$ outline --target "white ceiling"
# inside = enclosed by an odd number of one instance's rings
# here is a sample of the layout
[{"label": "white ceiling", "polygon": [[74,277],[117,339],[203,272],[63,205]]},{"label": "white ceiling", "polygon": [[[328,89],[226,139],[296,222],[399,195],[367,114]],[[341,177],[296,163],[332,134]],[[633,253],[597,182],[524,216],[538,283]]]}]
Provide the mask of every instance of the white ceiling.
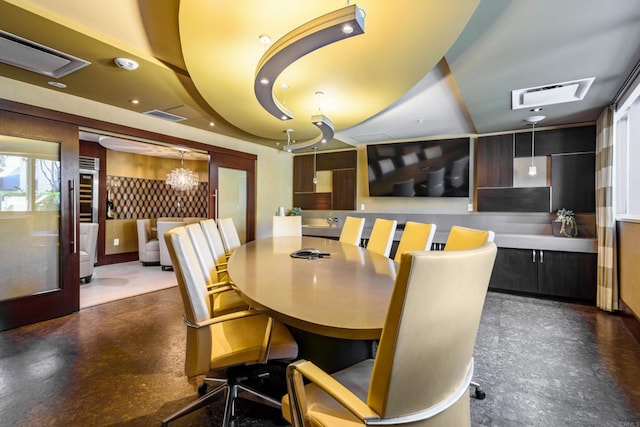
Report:
[{"label": "white ceiling", "polygon": [[[362,0],[357,3],[367,11],[365,34],[322,49],[297,62],[282,76],[292,83],[285,96],[298,110],[298,119],[284,125],[261,110],[253,95],[253,73],[264,48],[257,43],[257,36],[265,32],[276,38],[318,15],[345,6],[344,0],[301,2],[294,0],[266,0],[251,3],[214,0],[203,2],[188,1],[114,0],[107,2],[78,2],[74,0],[8,0],[0,2],[0,25],[2,29],[88,60],[93,64],[61,79],[68,93],[139,112],[155,108],[188,116],[182,124],[236,137],[244,141],[277,147],[287,140],[283,130],[292,126],[295,137],[305,139],[317,131],[307,123],[308,114],[319,107],[315,91],[324,91],[322,110],[336,125],[335,139],[323,149],[342,148],[360,144],[519,130],[527,126],[523,119],[533,113],[527,109],[511,109],[511,90],[595,77],[593,84],[583,101],[544,106],[541,113],[547,117],[538,127],[594,122],[604,107],[611,102],[640,59],[640,0],[535,0],[469,0],[453,2],[402,0],[391,2]],[[47,78],[0,63],[0,75],[47,87]],[[140,68],[132,73],[119,70],[111,61],[119,55],[138,60]],[[131,105],[128,100],[140,96],[142,105]]]}]

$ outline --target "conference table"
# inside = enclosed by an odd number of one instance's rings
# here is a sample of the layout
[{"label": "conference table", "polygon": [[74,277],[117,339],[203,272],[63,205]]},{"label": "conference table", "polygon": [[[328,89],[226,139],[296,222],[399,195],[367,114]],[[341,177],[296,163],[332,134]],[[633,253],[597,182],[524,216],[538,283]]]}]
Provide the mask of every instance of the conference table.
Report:
[{"label": "conference table", "polygon": [[[299,237],[280,237],[259,239],[248,243],[235,250],[227,263],[229,275],[243,297],[253,308],[262,310],[288,326],[298,341],[301,357],[311,359],[325,369],[336,370],[358,359],[370,357],[371,341],[380,338],[396,274],[396,263],[389,258],[360,247],[330,239],[303,236]],[[315,248],[331,257],[309,259],[291,258],[290,253],[303,248]]]}]

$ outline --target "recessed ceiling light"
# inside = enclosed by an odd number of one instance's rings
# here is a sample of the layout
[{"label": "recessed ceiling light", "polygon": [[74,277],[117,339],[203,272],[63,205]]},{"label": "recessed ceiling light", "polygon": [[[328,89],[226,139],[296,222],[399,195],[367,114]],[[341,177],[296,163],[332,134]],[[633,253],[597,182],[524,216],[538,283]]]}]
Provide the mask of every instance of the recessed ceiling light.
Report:
[{"label": "recessed ceiling light", "polygon": [[425,121],[425,119],[417,119],[416,122],[420,124],[424,123]]},{"label": "recessed ceiling light", "polygon": [[259,39],[260,43],[265,44],[265,45],[271,43],[271,38],[269,35],[263,34],[259,36]]},{"label": "recessed ceiling light", "polygon": [[534,112],[538,112],[543,110],[543,108],[539,107],[535,108],[533,108],[529,111]]},{"label": "recessed ceiling light", "polygon": [[133,59],[119,57],[114,59],[114,63],[120,68],[129,71],[133,71],[137,69],[139,65],[136,61],[132,60]]},{"label": "recessed ceiling light", "polygon": [[68,87],[67,86],[67,85],[63,83],[55,81],[49,81],[48,84],[54,87],[63,89]]},{"label": "recessed ceiling light", "polygon": [[212,127],[216,126],[215,125],[215,123],[213,122],[209,122],[209,126]]},{"label": "recessed ceiling light", "polygon": [[129,101],[129,102],[136,105],[139,104],[140,101],[137,99],[132,99],[130,100]]}]

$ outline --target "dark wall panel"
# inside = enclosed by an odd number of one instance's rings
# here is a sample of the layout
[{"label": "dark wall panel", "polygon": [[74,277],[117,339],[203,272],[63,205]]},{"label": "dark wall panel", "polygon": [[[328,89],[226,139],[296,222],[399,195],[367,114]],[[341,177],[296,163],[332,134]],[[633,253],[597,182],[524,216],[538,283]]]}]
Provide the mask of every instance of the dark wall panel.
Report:
[{"label": "dark wall panel", "polygon": [[485,188],[477,190],[477,208],[479,212],[549,212],[550,208],[550,187],[524,187],[522,188]]}]

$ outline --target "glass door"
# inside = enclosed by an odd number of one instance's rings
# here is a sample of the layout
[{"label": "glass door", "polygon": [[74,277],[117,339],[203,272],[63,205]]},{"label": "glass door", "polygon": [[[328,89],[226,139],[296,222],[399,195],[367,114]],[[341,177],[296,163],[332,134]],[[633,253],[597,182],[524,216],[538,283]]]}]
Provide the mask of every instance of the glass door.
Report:
[{"label": "glass door", "polygon": [[242,243],[254,240],[256,227],[255,218],[255,156],[244,157],[214,152],[210,152],[210,170],[211,192],[210,216],[214,218],[231,217],[238,231],[239,236]]},{"label": "glass door", "polygon": [[[7,329],[67,314],[78,310],[78,293],[79,283],[76,218],[77,206],[77,127],[75,131],[75,158],[72,153],[73,141],[66,125],[57,125],[43,120],[40,127],[35,119],[29,118],[29,127],[17,127],[31,134],[41,132],[44,139],[7,134],[16,130],[11,125],[21,121],[20,116],[0,111],[0,168],[0,272],[0,330]],[[3,121],[5,115],[17,119]],[[63,162],[63,158],[69,158],[70,165]],[[74,162],[76,172],[71,176]]]}]

